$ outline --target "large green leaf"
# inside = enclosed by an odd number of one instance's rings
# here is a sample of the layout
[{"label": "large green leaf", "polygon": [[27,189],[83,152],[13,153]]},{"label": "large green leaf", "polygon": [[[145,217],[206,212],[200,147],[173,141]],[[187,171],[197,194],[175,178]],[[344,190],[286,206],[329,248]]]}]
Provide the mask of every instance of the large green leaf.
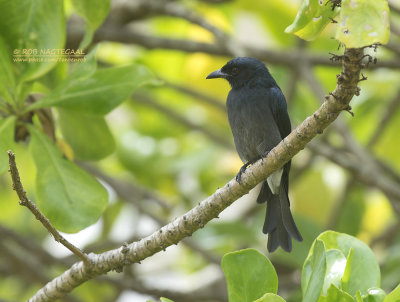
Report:
[{"label": "large green leaf", "polygon": [[225,275],[227,283],[229,300],[231,302],[252,302],[261,297],[266,293],[277,293],[278,281],[276,271],[268,258],[256,250],[252,249],[245,249],[242,250],[226,254],[222,259],[221,265]]},{"label": "large green leaf", "polygon": [[347,259],[346,268],[342,280],[342,284],[347,288],[345,290],[351,295],[355,297],[357,290],[360,290],[362,294],[366,294],[369,288],[380,286],[380,269],[374,254],[367,245],[355,237],[346,234],[328,231],[321,234],[317,239],[324,242],[326,250],[336,249],[340,250]]},{"label": "large green leaf", "polygon": [[59,109],[59,122],[63,136],[72,148],[75,154],[76,158],[83,160],[99,160],[107,156],[113,152],[115,148],[115,141],[103,116],[95,115],[67,109]]},{"label": "large green leaf", "polygon": [[14,145],[14,130],[15,122],[16,118],[14,116],[10,116],[9,118],[3,119],[0,120],[0,174],[2,174],[7,171],[8,167],[8,159],[7,152],[8,150],[12,150]]},{"label": "large green leaf", "polygon": [[31,137],[29,148],[37,170],[36,181],[36,192],[37,202],[39,207],[57,229],[64,232],[76,232],[96,222],[104,210],[107,205],[108,195],[106,190],[97,180],[70,161],[64,158],[62,153],[48,137],[42,132],[36,129],[34,126],[28,125],[28,127]]},{"label": "large green leaf", "polygon": [[323,241],[317,239],[314,243],[310,250],[310,255],[306,260],[303,267],[301,281],[304,302],[315,302],[319,299],[321,292],[323,288],[327,264],[326,263],[326,258],[325,247]]},{"label": "large green leaf", "polygon": [[[65,39],[65,20],[62,0],[20,0],[16,1],[0,0],[0,33],[12,52],[15,58],[24,59],[29,59],[24,55],[24,51],[27,53],[32,52],[32,54],[41,55],[41,51],[56,49],[60,49],[64,47]],[[44,57],[43,60],[32,62],[16,62],[21,80],[31,80],[44,74],[56,64],[56,60],[51,60]],[[40,57],[35,58],[40,59]]]},{"label": "large green leaf", "polygon": [[332,10],[331,5],[328,0],[304,0],[301,6],[293,23],[286,28],[285,31],[287,33],[293,33],[305,40],[311,40],[315,39],[318,35],[332,20],[338,13],[338,9]]},{"label": "large green leaf", "polygon": [[265,295],[253,302],[285,302],[285,300],[281,297],[275,294],[271,293],[266,293]]},{"label": "large green leaf", "polygon": [[78,14],[82,16],[86,21],[86,31],[84,39],[81,43],[80,48],[85,48],[90,42],[92,38],[94,32],[100,25],[104,20],[109,12],[110,6],[110,0],[71,0],[71,2]]},{"label": "large green leaf", "polygon": [[318,302],[353,302],[355,301],[353,297],[347,293],[337,287],[333,284],[331,284],[327,291],[327,295],[325,296],[321,296]]},{"label": "large green leaf", "polygon": [[390,33],[389,28],[389,10],[387,0],[343,0],[341,6],[336,34],[336,38],[348,48],[358,48],[377,43],[384,44],[388,42]]},{"label": "large green leaf", "polygon": [[135,88],[151,80],[154,76],[144,66],[136,64],[126,66],[101,69],[96,71],[92,76],[76,81],[71,80],[71,82],[64,83],[50,94],[28,108],[35,109],[51,106],[55,106],[79,110],[96,114],[106,114],[116,107],[122,102],[128,98]]}]

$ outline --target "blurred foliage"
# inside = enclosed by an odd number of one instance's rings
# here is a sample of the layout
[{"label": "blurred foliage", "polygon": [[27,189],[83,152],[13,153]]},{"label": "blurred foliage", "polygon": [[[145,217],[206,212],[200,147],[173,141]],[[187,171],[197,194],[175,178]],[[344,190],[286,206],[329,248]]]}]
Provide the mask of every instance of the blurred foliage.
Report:
[{"label": "blurred foliage", "polygon": [[[13,50],[27,48],[63,48],[65,44],[65,17],[60,0],[51,5],[44,1],[0,1],[0,112],[0,170],[5,173],[0,177],[0,224],[57,258],[43,264],[34,251],[26,250],[9,238],[0,238],[0,298],[12,301],[25,301],[47,281],[64,271],[68,265],[59,261],[71,261],[64,253],[58,254],[49,243],[49,235],[27,210],[19,205],[8,176],[6,150],[11,147],[15,151],[22,181],[29,197],[40,205],[40,186],[44,191],[47,183],[35,184],[35,175],[43,169],[31,155],[28,136],[12,143],[14,117],[4,118],[10,110],[5,103],[17,100],[14,107],[20,110],[16,129],[23,130],[21,119],[25,109],[43,110],[42,106],[52,106],[58,148],[54,143],[49,152],[34,152],[39,161],[49,160],[47,154],[56,154],[56,161],[64,161],[60,149],[67,158],[89,161],[104,173],[136,188],[123,196],[98,175],[108,192],[110,204],[94,228],[101,229],[96,236],[79,234],[71,240],[85,250],[101,251],[147,235],[175,217],[187,211],[235,176],[242,164],[235,152],[225,112],[221,107],[205,101],[208,97],[223,106],[230,86],[223,81],[206,81],[205,76],[231,59],[200,52],[189,53],[178,50],[147,49],[139,45],[105,41],[89,46],[86,64],[61,62],[18,64],[12,61]],[[268,256],[276,269],[279,280],[290,279],[281,283],[278,292],[287,301],[299,301],[300,272],[314,239],[327,228],[348,233],[371,245],[381,269],[381,286],[388,294],[400,283],[400,236],[397,228],[389,233],[399,221],[386,195],[377,189],[354,178],[351,172],[308,150],[304,150],[293,159],[290,194],[295,219],[304,239],[303,243],[294,242],[291,255],[280,251]],[[143,285],[142,293],[159,296],[147,288],[161,288],[164,280],[178,280],[164,287],[184,291],[183,284],[190,284],[188,291],[200,288],[216,275],[223,278],[220,270],[204,277],[200,272],[216,266],[205,254],[210,254],[219,260],[227,252],[250,247],[266,252],[267,239],[261,231],[266,208],[256,204],[250,194],[221,214],[221,219],[212,222],[190,239],[202,250],[181,245],[175,249],[169,248],[161,258],[151,258],[127,269],[123,278]],[[305,44],[283,31],[294,21],[302,1],[228,1],[216,4],[193,0],[175,1],[200,15],[211,24],[229,33],[244,44],[275,51],[297,51],[329,57],[329,52],[341,53],[333,24],[328,24],[317,39]],[[345,114],[340,117],[358,143],[366,148],[380,121],[399,92],[400,70],[388,68],[365,69],[368,80],[360,82],[361,94],[351,101],[355,118]],[[307,82],[293,67],[268,62],[268,67],[288,99],[288,108],[294,127],[319,108],[321,101]],[[200,26],[176,17],[155,15],[131,23],[146,34],[163,37],[214,43],[213,35]],[[398,130],[400,126],[400,110],[391,109],[391,118],[376,142],[367,150],[399,173],[400,166]],[[80,1],[64,1],[64,9],[69,17],[77,13],[86,19],[86,40],[105,18],[108,1],[102,1],[97,14],[86,10],[98,8],[97,1],[83,1],[93,6],[79,6]],[[78,301],[116,301],[123,289],[98,281],[90,281],[70,294]],[[308,72],[313,73],[326,93],[334,89],[339,66],[307,66]],[[379,60],[399,60],[399,55],[380,46],[377,52],[367,51]],[[328,130],[323,139],[336,146],[343,146],[343,138],[335,131]],[[29,92],[47,96],[29,107],[23,107]],[[391,23],[400,28],[400,14],[391,13]],[[90,102],[74,94],[82,90],[91,95]],[[20,33],[21,24],[40,35],[31,37],[28,31]],[[27,258],[33,268],[22,268],[17,264]],[[37,115],[32,121],[39,132],[43,127]],[[392,34],[391,40],[398,48],[400,37]],[[112,84],[106,92],[92,89]],[[29,25],[28,6],[35,17]],[[70,190],[82,197],[83,188]],[[83,224],[91,224],[99,214]],[[189,88],[189,93],[175,86]],[[34,274],[42,272],[43,280]],[[103,208],[104,201],[94,206]],[[8,251],[15,255],[11,262]],[[21,33],[27,37],[16,40]],[[290,91],[293,80],[295,89]],[[55,197],[48,202],[57,202]]]}]

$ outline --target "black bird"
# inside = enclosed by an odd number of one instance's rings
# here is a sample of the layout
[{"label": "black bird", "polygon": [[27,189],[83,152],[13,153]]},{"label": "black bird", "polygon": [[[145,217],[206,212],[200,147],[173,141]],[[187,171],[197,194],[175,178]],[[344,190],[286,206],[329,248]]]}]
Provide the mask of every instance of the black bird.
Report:
[{"label": "black bird", "polygon": [[[241,175],[249,165],[263,157],[291,132],[291,125],[284,95],[264,64],[255,58],[245,57],[238,57],[231,60],[220,69],[215,71],[208,75],[206,79],[223,78],[229,82],[231,89],[227,98],[227,109],[229,121],[237,151],[244,164],[235,178],[240,183]],[[262,184],[261,190],[257,199],[257,203],[267,202],[266,216],[263,228],[263,233],[268,234],[268,251],[273,252],[280,246],[289,253],[292,248],[292,237],[299,241],[303,240],[296,226],[290,210],[290,203],[288,195],[289,173],[291,162],[289,161],[279,170],[270,175]]]}]

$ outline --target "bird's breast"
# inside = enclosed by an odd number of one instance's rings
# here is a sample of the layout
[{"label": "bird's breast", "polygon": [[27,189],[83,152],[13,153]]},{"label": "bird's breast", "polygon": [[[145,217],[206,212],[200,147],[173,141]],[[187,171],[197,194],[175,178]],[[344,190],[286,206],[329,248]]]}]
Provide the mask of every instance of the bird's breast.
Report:
[{"label": "bird's breast", "polygon": [[278,129],[269,106],[268,101],[256,95],[250,91],[246,93],[238,91],[233,91],[228,95],[227,106],[228,117],[235,143],[236,148],[242,161],[246,162],[258,159],[263,153],[270,150],[281,141]]}]

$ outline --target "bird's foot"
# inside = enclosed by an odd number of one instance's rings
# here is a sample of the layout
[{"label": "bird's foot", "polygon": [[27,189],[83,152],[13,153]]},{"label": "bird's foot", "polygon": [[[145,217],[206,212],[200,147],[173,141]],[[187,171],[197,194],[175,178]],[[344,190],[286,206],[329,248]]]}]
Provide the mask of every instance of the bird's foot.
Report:
[{"label": "bird's foot", "polygon": [[240,185],[241,179],[242,174],[246,171],[247,167],[252,163],[250,162],[248,162],[244,164],[240,169],[237,175],[236,176],[236,180]]},{"label": "bird's foot", "polygon": [[265,160],[264,159],[270,152],[270,150],[269,150],[267,152],[266,150],[263,154],[262,153],[261,160]]},{"label": "bird's foot", "polygon": [[236,181],[240,184],[242,175],[246,170],[248,166],[254,163],[259,159],[264,160],[264,159],[268,154],[271,151],[267,150],[269,151],[264,152],[260,158],[252,161],[250,161],[244,164],[240,169],[237,175],[236,176]]}]

